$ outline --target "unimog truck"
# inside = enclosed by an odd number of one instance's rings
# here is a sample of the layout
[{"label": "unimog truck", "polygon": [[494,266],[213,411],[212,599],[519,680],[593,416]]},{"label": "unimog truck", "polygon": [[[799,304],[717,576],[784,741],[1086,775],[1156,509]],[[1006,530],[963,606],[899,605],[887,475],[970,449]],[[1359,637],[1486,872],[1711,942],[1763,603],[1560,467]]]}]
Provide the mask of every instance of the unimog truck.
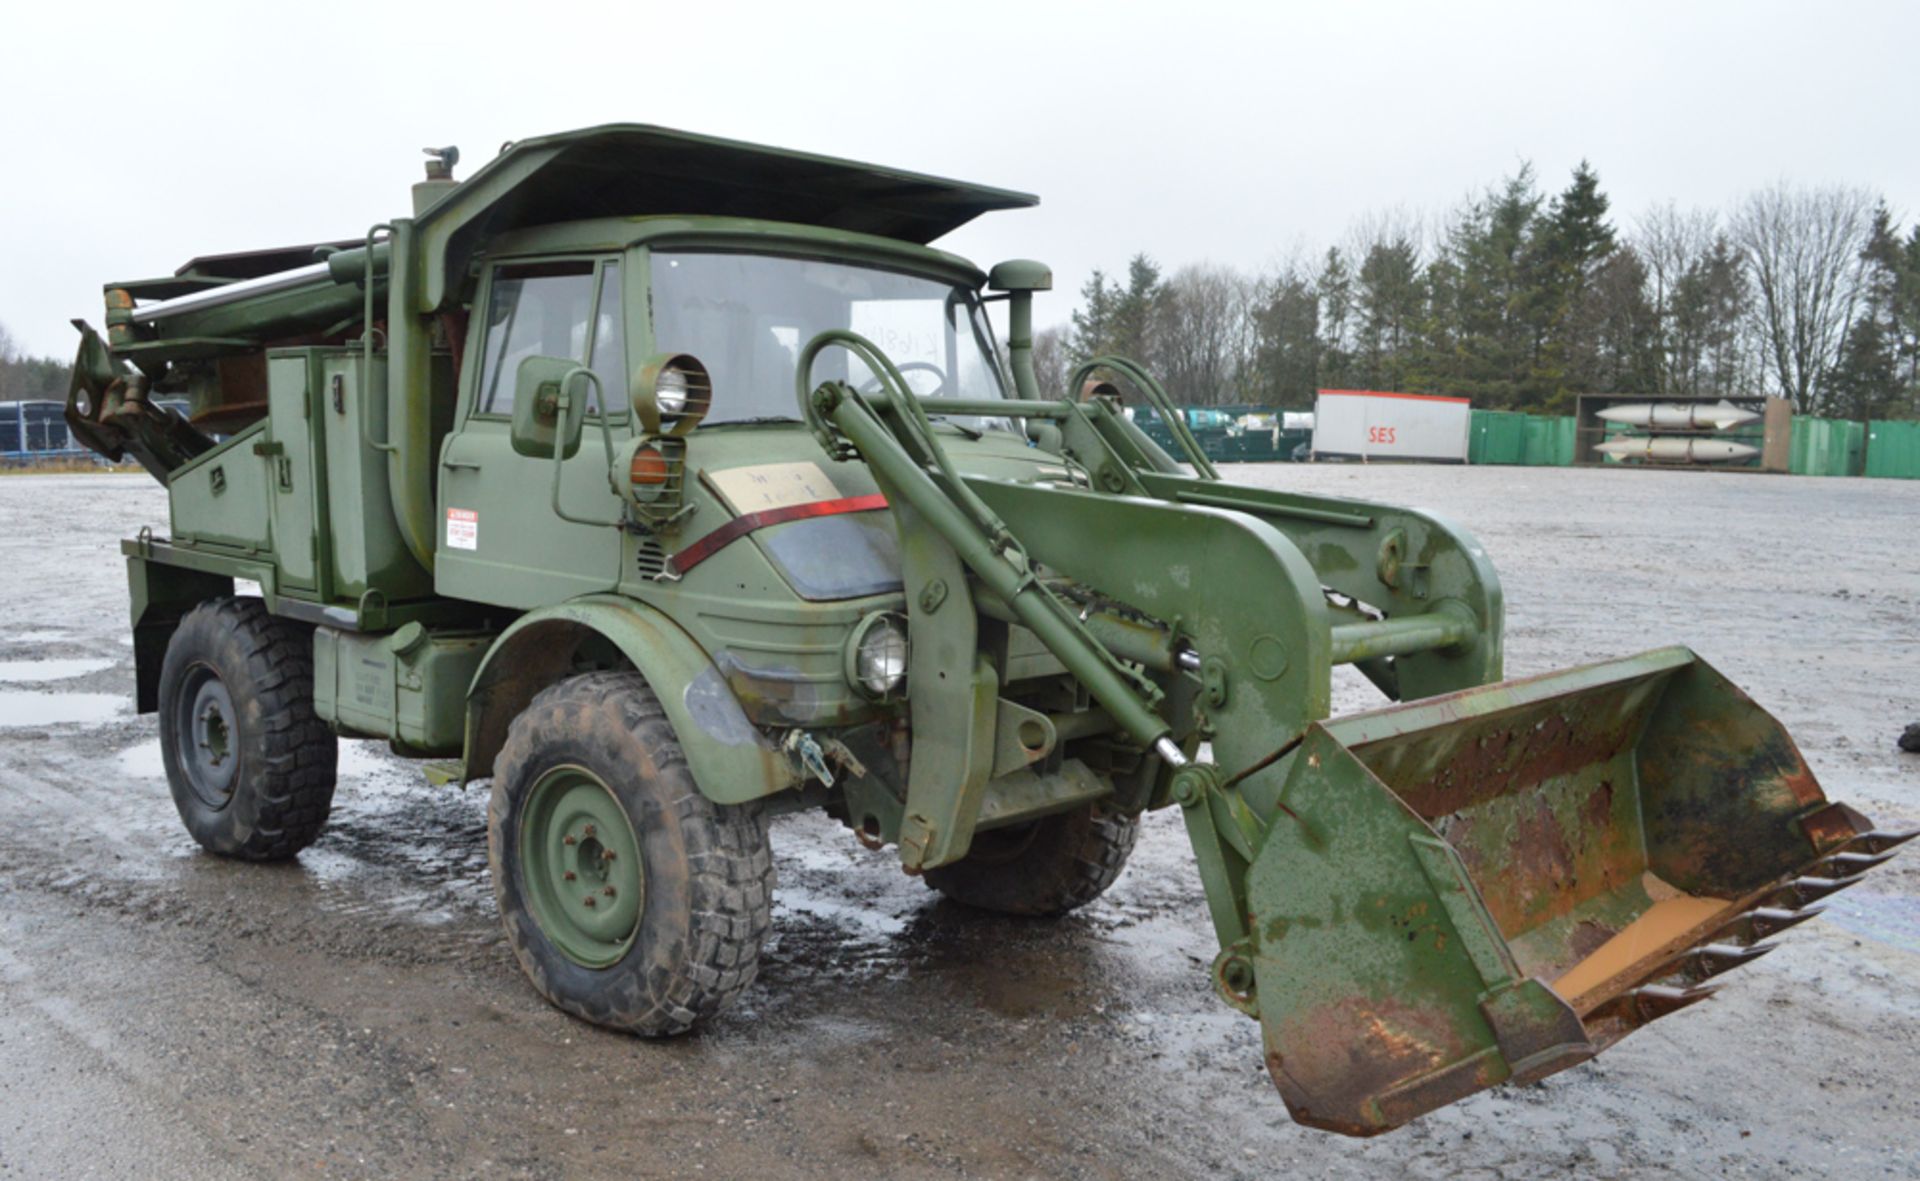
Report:
[{"label": "unimog truck", "polygon": [[[104,335],[85,325],[67,412],[74,435],[110,458],[133,457],[168,488],[171,528],[126,541],[139,711],[156,713],[168,782],[187,830],[211,853],[257,861],[292,857],[321,834],[334,792],[339,737],[384,739],[439,785],[491,779],[488,855],[512,952],[543,996],[578,1018],[646,1035],[672,1035],[707,1019],[752,982],[774,888],[768,817],[818,807],[953,901],[1011,915],[1058,915],[1095,899],[1120,874],[1146,809],[1181,810],[1220,949],[1210,974],[1221,999],[1262,1024],[1267,1069],[1297,1121],[1371,1135],[1491,1085],[1539,1079],[1708,994],[1708,979],[1755,956],[1906,839],[1827,799],[1783,727],[1686,648],[1666,648],[1526,680],[1502,681],[1502,589],[1484,551],[1464,530],[1428,513],[1223,481],[1151,375],[1123,357],[1087,357],[1061,399],[1041,396],[1032,360],[1032,302],[1051,276],[1033,261],[977,267],[927,244],[978,216],[1036,203],[1018,192],[644,126],[616,125],[520,141],[460,182],[452,149],[435,151],[408,215],[326,244],[194,259],[170,277],[107,284]],[[1384,708],[1329,721],[1333,667],[1352,665],[1382,692]],[[1150,406],[1174,434],[1171,454],[1128,421],[1123,399]]]}]

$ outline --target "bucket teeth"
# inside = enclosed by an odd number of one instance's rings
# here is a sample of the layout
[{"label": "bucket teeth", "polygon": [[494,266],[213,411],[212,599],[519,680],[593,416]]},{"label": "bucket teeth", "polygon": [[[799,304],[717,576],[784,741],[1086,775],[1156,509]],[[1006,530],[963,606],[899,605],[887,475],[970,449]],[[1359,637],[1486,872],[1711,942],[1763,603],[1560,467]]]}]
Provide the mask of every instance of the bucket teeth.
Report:
[{"label": "bucket teeth", "polygon": [[1901,832],[1887,830],[1874,830],[1860,834],[1851,839],[1843,849],[1843,853],[1865,852],[1871,854],[1881,854],[1889,851],[1920,835],[1920,828]]},{"label": "bucket teeth", "polygon": [[1786,909],[1762,905],[1739,915],[1716,933],[1715,941],[1724,939],[1751,945],[1823,913],[1824,907],[1809,906],[1798,909]]},{"label": "bucket teeth", "polygon": [[1591,1014],[1589,1018],[1621,1020],[1636,1028],[1705,999],[1717,990],[1717,986],[1693,984],[1683,987],[1655,984],[1647,984],[1616,997]]},{"label": "bucket teeth", "polygon": [[1891,859],[1896,854],[1892,847],[1879,852],[1839,852],[1820,864],[1822,871],[1833,876],[1852,876],[1861,874]]},{"label": "bucket teeth", "polygon": [[1855,874],[1837,878],[1816,876],[1807,876],[1795,879],[1778,888],[1766,897],[1763,904],[1788,910],[1797,910],[1811,903],[1854,885],[1865,879],[1863,874]]},{"label": "bucket teeth", "polygon": [[1673,972],[1695,984],[1751,962],[1768,954],[1777,949],[1778,944],[1761,942],[1746,946],[1720,943],[1709,943],[1677,957],[1673,963]]},{"label": "bucket teeth", "polygon": [[1705,999],[1718,989],[1713,986],[1694,986],[1682,988],[1660,985],[1645,985],[1626,995],[1641,1022],[1656,1020]]}]

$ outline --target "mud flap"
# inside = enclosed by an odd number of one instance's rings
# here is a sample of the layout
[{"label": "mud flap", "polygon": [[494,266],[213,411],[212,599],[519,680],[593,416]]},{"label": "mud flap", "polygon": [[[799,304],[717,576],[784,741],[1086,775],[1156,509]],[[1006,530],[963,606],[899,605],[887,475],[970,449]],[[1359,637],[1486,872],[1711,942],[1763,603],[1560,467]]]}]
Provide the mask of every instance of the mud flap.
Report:
[{"label": "mud flap", "polygon": [[1233,952],[1252,962],[1255,989],[1241,999],[1261,1018],[1268,1069],[1297,1121],[1350,1134],[1373,1135],[1476,1091],[1508,1081],[1532,1081],[1582,1061],[1645,1022],[1706,996],[1704,979],[1765,953],[1764,936],[1812,915],[1805,903],[1850,883],[1909,834],[1880,833],[1845,805],[1828,803],[1784,728],[1687,649],[1673,648],[1531,679],[1491,685],[1312,726],[1292,760],[1275,816],[1246,880],[1251,944]]}]

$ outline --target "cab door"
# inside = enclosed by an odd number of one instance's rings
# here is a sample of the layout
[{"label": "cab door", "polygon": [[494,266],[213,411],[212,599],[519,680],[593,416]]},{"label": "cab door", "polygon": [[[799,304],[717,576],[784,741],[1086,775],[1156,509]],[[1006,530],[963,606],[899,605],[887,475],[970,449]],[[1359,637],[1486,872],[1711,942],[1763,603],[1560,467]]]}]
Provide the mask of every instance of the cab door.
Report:
[{"label": "cab door", "polygon": [[610,488],[603,431],[611,429],[616,444],[627,436],[625,325],[621,260],[616,256],[497,261],[490,269],[477,304],[486,311],[462,396],[462,417],[442,451],[439,490],[440,531],[435,566],[436,588],[441,595],[523,609],[615,588],[620,573],[621,533],[616,527],[569,521],[553,512],[553,458],[518,455],[509,439],[519,363],[533,356],[567,358],[586,364],[595,374],[614,417],[605,420],[598,394],[592,398],[578,449],[561,463],[560,504],[569,516],[609,522],[619,520],[620,504]]}]

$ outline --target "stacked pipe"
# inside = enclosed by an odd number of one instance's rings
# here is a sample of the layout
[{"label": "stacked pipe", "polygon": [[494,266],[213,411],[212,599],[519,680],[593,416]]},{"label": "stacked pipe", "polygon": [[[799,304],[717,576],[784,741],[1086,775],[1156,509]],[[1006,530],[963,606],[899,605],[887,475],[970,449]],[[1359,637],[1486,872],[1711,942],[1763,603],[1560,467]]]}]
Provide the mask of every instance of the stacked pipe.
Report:
[{"label": "stacked pipe", "polygon": [[[1752,459],[1759,451],[1749,444],[1697,435],[1628,434],[1609,439],[1595,448],[1599,453],[1623,460],[1629,459],[1666,463],[1726,463]],[[1759,414],[1733,406],[1725,401],[1712,405],[1702,405],[1644,402],[1613,406],[1598,412],[1598,417],[1607,422],[1656,431],[1718,432],[1758,420]]]}]

